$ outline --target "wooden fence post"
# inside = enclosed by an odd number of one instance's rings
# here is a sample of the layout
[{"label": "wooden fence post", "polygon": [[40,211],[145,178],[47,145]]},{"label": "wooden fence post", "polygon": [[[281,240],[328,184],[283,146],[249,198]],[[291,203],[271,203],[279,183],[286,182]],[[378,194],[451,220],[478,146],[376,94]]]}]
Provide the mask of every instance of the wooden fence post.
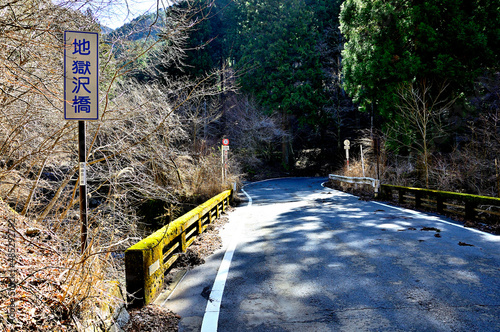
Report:
[{"label": "wooden fence post", "polygon": [[473,202],[467,200],[466,202],[465,200],[465,219],[473,221],[475,218],[475,208],[477,207],[477,203]]},{"label": "wooden fence post", "polygon": [[436,208],[438,213],[443,213],[444,211],[444,201],[441,195],[437,194],[436,198],[437,204]]},{"label": "wooden fence post", "polygon": [[417,191],[415,191],[415,207],[418,208],[421,206],[421,200],[422,196],[421,192]]}]

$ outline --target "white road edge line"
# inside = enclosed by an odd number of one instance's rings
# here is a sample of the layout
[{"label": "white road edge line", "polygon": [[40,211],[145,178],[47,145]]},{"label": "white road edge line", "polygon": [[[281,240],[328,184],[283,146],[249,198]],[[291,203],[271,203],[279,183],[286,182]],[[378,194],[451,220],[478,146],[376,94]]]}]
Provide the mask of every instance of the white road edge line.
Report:
[{"label": "white road edge line", "polygon": [[247,206],[251,206],[253,201],[249,194],[242,188],[241,190],[245,195],[248,199],[249,200]]},{"label": "white road edge line", "polygon": [[430,218],[435,221],[447,224],[456,227],[463,229],[480,234],[487,237],[494,239],[500,239],[497,235],[492,234],[476,229],[469,227],[465,227],[462,225],[444,220],[442,219],[446,217],[427,215],[414,210],[392,206],[381,202],[371,201],[376,204],[394,209],[415,215],[421,218]]},{"label": "white road edge line", "polygon": [[[237,238],[233,238],[225,253],[220,266],[211,291],[207,304],[201,327],[201,332],[213,332],[217,331],[218,321],[221,303],[224,289],[233,255],[235,251],[237,243]],[[244,189],[241,189],[242,191],[248,199],[247,207],[252,205],[252,198],[246,193]]]}]

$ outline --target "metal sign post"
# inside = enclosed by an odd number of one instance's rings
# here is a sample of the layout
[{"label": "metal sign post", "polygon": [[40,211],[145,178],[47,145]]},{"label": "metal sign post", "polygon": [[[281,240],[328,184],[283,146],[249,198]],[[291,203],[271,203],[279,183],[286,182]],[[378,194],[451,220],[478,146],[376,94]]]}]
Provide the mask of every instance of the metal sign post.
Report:
[{"label": "metal sign post", "polygon": [[8,226],[6,235],[7,235],[8,244],[7,251],[7,257],[9,266],[7,276],[9,280],[8,289],[8,294],[10,301],[8,309],[8,318],[12,323],[15,322],[16,310],[15,302],[16,288],[16,238],[15,219],[13,220],[8,217],[2,217],[7,219]]},{"label": "metal sign post", "polygon": [[85,120],[98,120],[99,117],[98,112],[99,108],[98,101],[99,63],[98,61],[99,53],[98,49],[99,37],[98,33],[89,32],[65,31],[64,36],[64,114],[66,120],[78,120],[79,171],[81,234],[81,252],[84,253],[87,247],[88,242],[87,207],[87,177],[86,142],[86,127]]},{"label": "metal sign post", "polygon": [[380,180],[380,167],[379,163],[380,145],[380,139],[377,135],[373,140],[374,149],[376,154],[376,162],[377,180]]},{"label": "metal sign post", "polygon": [[361,159],[362,165],[362,172],[364,178],[365,176],[364,160],[363,152],[363,148],[361,144],[360,146]]},{"label": "metal sign post", "polygon": [[87,213],[88,203],[87,205],[87,200],[86,161],[86,126],[85,121],[78,121],[79,143],[79,185],[80,207],[81,231],[81,252],[84,253],[87,247],[88,242],[87,239],[88,228]]},{"label": "metal sign post", "polygon": [[222,142],[222,182],[224,183],[225,180],[227,176],[227,166],[229,147],[229,140],[227,139],[223,139]]},{"label": "metal sign post", "polygon": [[348,172],[349,170],[349,153],[350,145],[350,141],[346,139],[344,142],[344,148],[346,151],[347,168]]}]

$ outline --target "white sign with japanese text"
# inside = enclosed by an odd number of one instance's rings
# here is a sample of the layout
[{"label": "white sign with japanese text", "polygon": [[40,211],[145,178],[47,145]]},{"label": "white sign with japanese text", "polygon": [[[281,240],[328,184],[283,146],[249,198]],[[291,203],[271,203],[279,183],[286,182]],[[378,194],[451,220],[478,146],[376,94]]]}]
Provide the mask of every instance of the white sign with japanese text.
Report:
[{"label": "white sign with japanese text", "polygon": [[66,120],[99,120],[99,113],[98,84],[99,80],[98,71],[99,73],[98,50],[99,37],[98,33],[90,32],[64,31],[64,36],[65,43],[64,52],[64,111]]}]

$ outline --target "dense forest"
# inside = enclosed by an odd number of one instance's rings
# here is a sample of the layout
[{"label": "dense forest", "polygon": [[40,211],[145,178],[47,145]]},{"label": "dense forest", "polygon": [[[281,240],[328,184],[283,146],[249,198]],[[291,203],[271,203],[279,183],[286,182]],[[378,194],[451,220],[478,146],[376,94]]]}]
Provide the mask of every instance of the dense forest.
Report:
[{"label": "dense forest", "polygon": [[[99,14],[113,3],[89,0],[85,11],[79,1],[0,0],[0,92],[0,196],[6,215],[0,222],[2,230],[14,225],[18,233],[44,250],[44,257],[58,257],[49,270],[39,265],[44,260],[35,258],[33,250],[27,252],[18,290],[24,298],[17,323],[0,314],[0,329],[26,329],[73,330],[85,322],[99,322],[99,302],[110,294],[109,280],[121,280],[123,251],[143,236],[236,182],[280,176],[326,176],[330,173],[361,175],[360,149],[362,145],[367,176],[378,177],[384,182],[500,197],[500,171],[497,158],[500,147],[500,3],[488,0],[392,1],[369,0],[181,0],[168,7],[160,0],[158,8],[111,32],[100,25]],[[100,120],[87,122],[89,223],[89,245],[85,253],[80,252],[79,222],[77,122],[63,120],[63,32],[67,30],[99,32],[100,36]],[[221,139],[230,139],[229,177],[221,181]],[[8,301],[6,278],[0,280],[0,310],[6,312]],[[351,140],[351,168],[346,168],[343,141]],[[2,267],[8,264],[1,254]],[[0,249],[6,251],[3,237]]]},{"label": "dense forest", "polygon": [[[282,174],[312,175],[344,170],[345,158],[342,142],[347,138],[356,143],[351,152],[359,160],[359,146],[363,144],[372,177],[380,176],[385,182],[489,195],[499,195],[496,161],[497,141],[498,81],[500,36],[498,4],[488,1],[476,1],[465,4],[460,1],[422,1],[417,3],[368,1],[229,1],[217,0],[206,6],[206,1],[191,2],[198,10],[193,18],[200,23],[190,32],[186,43],[187,49],[183,62],[160,72],[198,79],[215,70],[232,72],[237,93],[223,95],[222,119],[225,126],[217,129],[234,143],[234,151],[240,158],[243,171],[250,177],[266,168]],[[276,126],[275,137],[269,142],[252,141],[255,145],[249,150],[247,144],[239,141],[247,130],[239,121],[230,120],[234,109],[241,106],[242,99],[256,108],[257,113],[269,117]],[[375,154],[383,161],[376,176]],[[140,74],[139,80],[151,80],[155,77]]]},{"label": "dense forest", "polygon": [[[489,1],[476,1],[465,3],[461,1],[326,1],[317,0],[287,1],[219,1],[208,12],[199,15],[208,19],[191,33],[185,67],[190,76],[222,67],[230,68],[236,73],[239,91],[253,100],[261,111],[275,119],[283,133],[279,150],[276,143],[268,161],[279,159],[281,168],[294,174],[324,174],[329,171],[341,171],[345,156],[341,142],[348,138],[364,146],[373,165],[375,145],[383,162],[379,173],[384,182],[491,195],[499,195],[497,163],[498,131],[500,22],[499,4]],[[359,159],[359,151],[353,148],[354,155]],[[261,149],[256,155],[264,156]]]}]

